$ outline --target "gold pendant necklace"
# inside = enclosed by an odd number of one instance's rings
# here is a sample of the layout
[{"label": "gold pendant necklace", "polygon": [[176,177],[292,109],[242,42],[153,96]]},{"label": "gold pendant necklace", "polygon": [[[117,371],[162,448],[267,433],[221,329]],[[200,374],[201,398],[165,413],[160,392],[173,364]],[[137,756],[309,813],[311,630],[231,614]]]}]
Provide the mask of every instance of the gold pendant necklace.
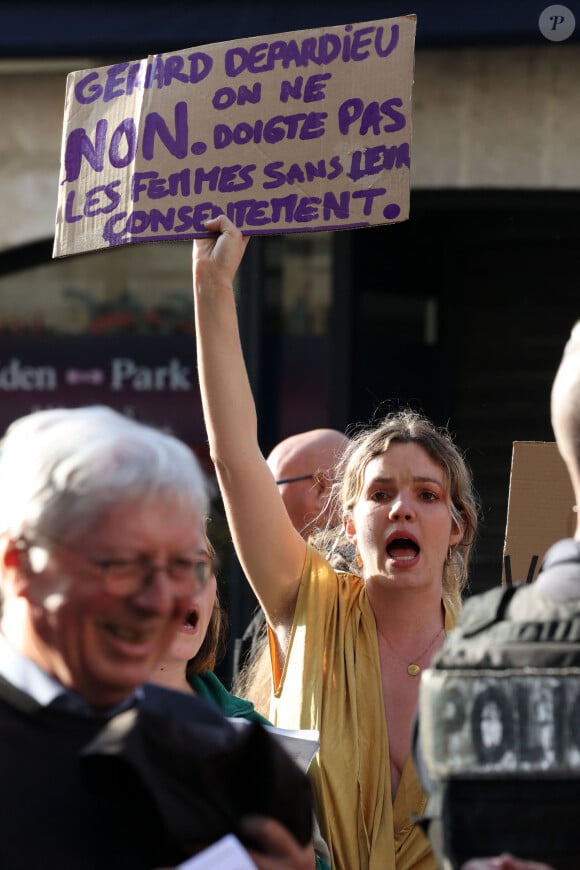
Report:
[{"label": "gold pendant necklace", "polygon": [[409,663],[396,651],[386,636],[377,628],[379,633],[397,659],[406,666],[407,674],[410,676],[415,677],[419,675],[422,669],[418,662],[433,646],[437,640],[444,631],[444,627],[441,627],[425,649],[416,657],[416,661],[412,661]]}]

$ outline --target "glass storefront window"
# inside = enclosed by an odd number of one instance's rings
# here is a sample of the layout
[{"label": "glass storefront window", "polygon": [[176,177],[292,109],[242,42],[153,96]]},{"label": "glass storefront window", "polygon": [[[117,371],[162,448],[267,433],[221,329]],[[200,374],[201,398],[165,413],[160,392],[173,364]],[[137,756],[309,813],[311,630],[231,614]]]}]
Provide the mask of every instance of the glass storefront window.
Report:
[{"label": "glass storefront window", "polygon": [[191,271],[191,244],[161,243],[153,245],[135,245],[95,254],[89,254],[45,263],[0,277],[0,333],[41,334],[67,334],[128,332],[140,335],[192,331]]},{"label": "glass storefront window", "polygon": [[145,421],[167,428],[191,445],[209,467],[206,438],[202,419],[196,370],[191,281],[191,244],[163,243],[152,245],[139,245],[43,263],[0,276],[0,427],[3,432],[12,420],[31,411],[63,405],[106,404]]},{"label": "glass storefront window", "polygon": [[331,301],[331,233],[312,233],[286,236],[282,248],[281,271],[281,297],[283,316],[284,332],[289,335],[324,335],[328,332]]},{"label": "glass storefront window", "polygon": [[263,412],[271,418],[265,434],[270,446],[287,435],[313,428],[330,426],[331,360],[331,341],[330,328],[332,305],[332,232],[291,234],[263,239],[263,335],[261,385]]}]

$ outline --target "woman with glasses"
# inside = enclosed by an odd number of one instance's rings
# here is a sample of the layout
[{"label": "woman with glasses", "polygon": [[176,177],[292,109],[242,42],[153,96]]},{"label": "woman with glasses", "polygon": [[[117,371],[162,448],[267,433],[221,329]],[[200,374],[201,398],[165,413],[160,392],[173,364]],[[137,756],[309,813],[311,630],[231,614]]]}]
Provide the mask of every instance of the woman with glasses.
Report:
[{"label": "woman with glasses", "polygon": [[445,632],[454,624],[477,522],[477,512],[470,472],[450,436],[413,411],[395,414],[352,439],[335,482],[343,530],[356,555],[352,572],[336,571],[321,554],[307,544],[292,525],[275,481],[259,448],[255,407],[245,369],[238,329],[233,283],[247,241],[224,215],[205,223],[211,237],[194,241],[193,264],[197,354],[202,400],[212,456],[238,558],[268,618],[274,692],[270,718],[278,727],[319,729],[321,746],[310,772],[315,791],[317,815],[335,870],[434,869],[435,861],[428,842],[413,820],[424,811],[425,801],[410,756],[412,730],[421,672],[444,642]]}]

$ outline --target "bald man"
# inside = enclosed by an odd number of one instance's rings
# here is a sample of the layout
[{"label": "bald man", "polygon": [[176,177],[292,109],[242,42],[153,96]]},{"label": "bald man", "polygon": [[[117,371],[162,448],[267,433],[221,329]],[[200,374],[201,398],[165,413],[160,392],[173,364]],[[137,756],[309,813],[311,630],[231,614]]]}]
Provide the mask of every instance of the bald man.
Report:
[{"label": "bald man", "polygon": [[277,444],[272,450],[267,458],[267,462],[275,478],[292,523],[306,541],[314,531],[326,526],[329,520],[335,519],[338,523],[339,519],[331,516],[331,509],[328,501],[338,462],[349,442],[348,438],[336,429],[319,428],[290,436]]},{"label": "bald man", "polygon": [[[278,443],[267,456],[267,462],[279,487],[281,495],[293,525],[306,541],[318,530],[340,521],[340,517],[333,516],[332,506],[329,502],[332,484],[341,457],[349,443],[348,437],[338,430],[327,428],[319,428],[292,435]],[[259,607],[241,637],[236,639],[233,668],[235,681],[249,660],[256,657],[263,646],[265,630],[265,615]],[[262,712],[265,707],[256,694],[252,699]],[[238,690],[243,691],[246,684],[237,683]],[[264,696],[269,695],[269,686],[264,691]]]}]

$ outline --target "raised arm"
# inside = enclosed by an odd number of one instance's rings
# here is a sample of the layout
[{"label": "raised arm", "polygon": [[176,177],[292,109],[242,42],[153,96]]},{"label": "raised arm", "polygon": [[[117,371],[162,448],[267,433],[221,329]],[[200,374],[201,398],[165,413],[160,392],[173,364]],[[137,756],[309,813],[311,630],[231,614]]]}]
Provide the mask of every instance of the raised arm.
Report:
[{"label": "raised arm", "polygon": [[242,353],[233,288],[233,280],[248,241],[225,216],[206,223],[207,229],[218,234],[214,237],[195,240],[193,250],[193,272],[198,370],[203,410],[211,453],[224,503],[229,526],[240,563],[273,627],[287,630],[292,621],[305,554],[306,545],[292,524],[270,470],[258,445],[256,411]]}]

